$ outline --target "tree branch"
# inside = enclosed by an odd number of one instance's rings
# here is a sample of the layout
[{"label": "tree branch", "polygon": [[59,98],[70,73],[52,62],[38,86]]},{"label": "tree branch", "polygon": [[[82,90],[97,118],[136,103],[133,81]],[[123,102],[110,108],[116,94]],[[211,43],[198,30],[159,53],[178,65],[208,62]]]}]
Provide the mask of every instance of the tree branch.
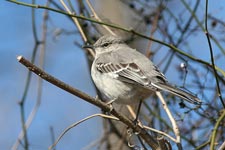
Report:
[{"label": "tree branch", "polygon": [[220,87],[218,78],[218,74],[215,67],[214,56],[212,47],[210,39],[210,35],[208,29],[207,21],[208,7],[208,0],[206,0],[205,16],[205,35],[206,35],[209,47],[211,60],[212,66],[212,67],[216,81],[217,89],[219,98],[220,98],[221,103],[223,106],[223,108],[225,108],[225,104],[223,100]]},{"label": "tree branch", "polygon": [[215,148],[214,149],[216,137],[218,128],[219,127],[221,122],[225,117],[225,110],[223,110],[222,114],[218,119],[213,130],[210,142],[210,150],[214,150]]}]

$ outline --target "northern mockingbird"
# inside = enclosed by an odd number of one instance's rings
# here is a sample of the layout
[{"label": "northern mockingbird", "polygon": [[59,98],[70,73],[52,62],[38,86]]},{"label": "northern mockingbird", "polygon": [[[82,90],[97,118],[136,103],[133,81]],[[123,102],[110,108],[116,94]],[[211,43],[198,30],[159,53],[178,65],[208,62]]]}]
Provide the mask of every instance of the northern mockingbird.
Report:
[{"label": "northern mockingbird", "polygon": [[94,45],[90,46],[85,46],[95,50],[96,54],[92,66],[91,71],[91,75],[94,82],[98,89],[110,100],[114,100],[115,103],[128,104],[142,101],[153,93],[157,91],[166,91],[179,97],[191,103],[200,105],[202,101],[195,96],[183,90],[177,88],[168,83],[167,79],[151,61],[145,56],[136,50],[131,48],[122,40],[118,37],[107,35],[98,39]]}]

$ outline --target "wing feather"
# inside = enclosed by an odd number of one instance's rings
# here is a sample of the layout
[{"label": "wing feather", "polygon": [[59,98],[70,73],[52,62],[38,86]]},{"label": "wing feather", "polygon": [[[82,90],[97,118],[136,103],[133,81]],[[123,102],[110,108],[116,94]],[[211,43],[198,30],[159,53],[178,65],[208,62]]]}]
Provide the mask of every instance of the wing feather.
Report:
[{"label": "wing feather", "polygon": [[98,63],[96,66],[98,71],[102,72],[100,73],[105,73],[112,74],[113,77],[117,77],[119,79],[123,80],[123,79],[130,83],[137,83],[142,85],[145,86],[149,85],[151,83],[150,81],[142,70],[134,63],[120,63],[116,64],[110,63]]}]

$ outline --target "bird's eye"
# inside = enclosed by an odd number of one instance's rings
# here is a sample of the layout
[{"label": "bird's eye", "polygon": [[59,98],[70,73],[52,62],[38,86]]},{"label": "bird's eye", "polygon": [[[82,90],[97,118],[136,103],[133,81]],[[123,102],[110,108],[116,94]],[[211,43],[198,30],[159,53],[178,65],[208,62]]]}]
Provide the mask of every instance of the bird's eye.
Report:
[{"label": "bird's eye", "polygon": [[105,43],[101,46],[104,47],[108,47],[109,45],[109,43]]}]

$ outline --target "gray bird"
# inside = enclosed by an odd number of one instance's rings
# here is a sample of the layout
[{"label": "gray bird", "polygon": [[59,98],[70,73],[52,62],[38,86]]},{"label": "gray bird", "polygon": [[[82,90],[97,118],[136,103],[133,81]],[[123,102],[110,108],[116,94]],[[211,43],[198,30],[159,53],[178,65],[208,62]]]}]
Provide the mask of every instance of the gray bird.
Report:
[{"label": "gray bird", "polygon": [[145,56],[139,52],[134,49],[130,48],[121,38],[115,36],[107,35],[99,38],[93,46],[89,46],[87,47],[95,49],[96,55],[92,65],[91,71],[91,75],[94,82],[97,87],[109,100],[113,100],[119,104],[129,104],[143,100],[149,96],[153,93],[157,91],[166,91],[179,97],[191,103],[200,105],[202,101],[195,96],[181,89],[179,89],[169,84],[166,78],[152,62]]}]

